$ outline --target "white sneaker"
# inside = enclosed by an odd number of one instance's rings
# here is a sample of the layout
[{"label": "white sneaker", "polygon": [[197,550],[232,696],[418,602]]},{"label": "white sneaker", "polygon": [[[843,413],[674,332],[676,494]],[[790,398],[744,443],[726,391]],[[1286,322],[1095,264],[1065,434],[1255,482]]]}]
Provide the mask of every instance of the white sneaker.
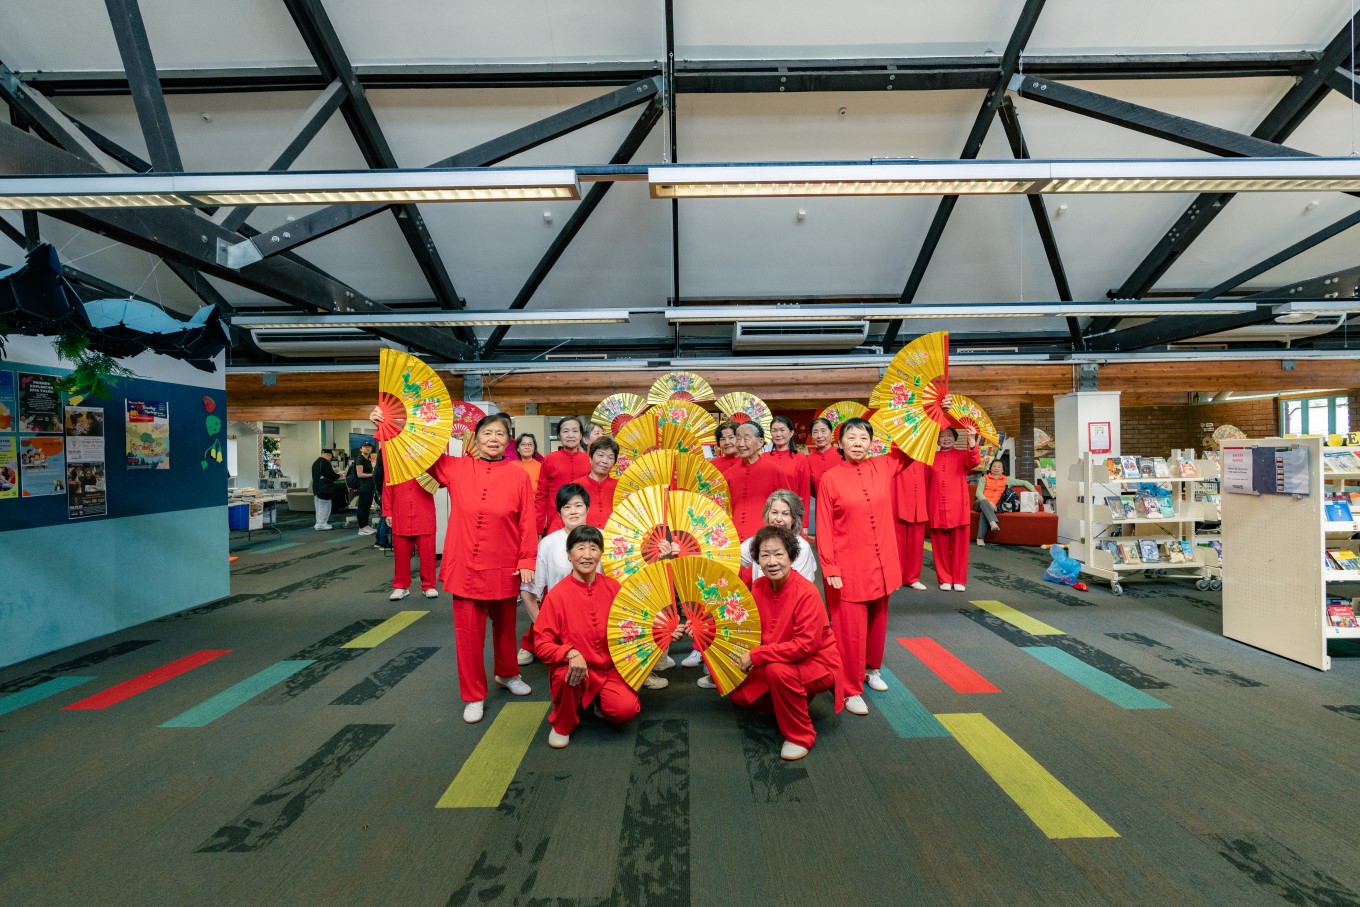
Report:
[{"label": "white sneaker", "polygon": [[953,584],[953,591],[962,592],[966,591],[966,588],[964,584]]},{"label": "white sneaker", "polygon": [[861,695],[847,696],[844,702],[844,707],[846,711],[856,715],[868,715],[869,711],[865,702]]},{"label": "white sneaker", "polygon": [[399,601],[409,597],[410,593],[408,589],[402,589],[394,588],[392,592],[389,596],[389,601]]},{"label": "white sneaker", "polygon": [[680,662],[681,666],[687,668],[691,668],[698,667],[702,662],[702,655],[698,650],[694,650]]},{"label": "white sneaker", "polygon": [[944,591],[949,591],[952,589],[952,585],[949,583],[940,583],[939,589]]},{"label": "white sneaker", "polygon": [[534,662],[535,658],[534,654],[528,650],[520,648],[517,654],[517,661],[519,665],[524,666],[530,665]]},{"label": "white sneaker", "polygon": [[887,683],[882,679],[878,670],[871,670],[866,673],[865,681],[868,687],[873,690],[879,692],[884,692],[889,689]]},{"label": "white sneaker", "polygon": [[1000,530],[1000,526],[998,522],[991,522],[990,527],[991,531],[995,532]]},{"label": "white sneaker", "polygon": [[919,581],[917,581],[910,584],[910,588],[919,591],[925,591],[927,588],[927,586]]},{"label": "white sneaker", "polygon": [[986,546],[985,540],[979,537],[976,541],[977,546],[982,547]]},{"label": "white sneaker", "polygon": [[654,667],[652,671],[659,672],[664,671],[674,667],[676,663],[672,657],[665,653]]},{"label": "white sneaker", "polygon": [[809,753],[809,749],[788,741],[784,741],[780,753],[781,759],[788,761],[795,761],[804,757]]},{"label": "white sneaker", "polygon": [[370,526],[366,526],[358,530],[357,534],[363,536],[367,536],[376,534],[376,529]]},{"label": "white sneaker", "polygon": [[548,736],[548,744],[551,748],[560,749],[567,747],[570,741],[570,735],[559,734],[555,731],[550,729]]},{"label": "white sneaker", "polygon": [[703,689],[716,689],[717,685],[708,674],[698,677],[697,686]]},{"label": "white sneaker", "polygon": [[478,723],[482,720],[484,712],[484,701],[466,702],[463,714],[463,719],[466,723],[473,724]]},{"label": "white sneaker", "polygon": [[506,689],[515,696],[527,696],[533,691],[522,679],[520,675],[515,675],[514,677],[504,678],[497,676],[493,677],[495,683],[500,686]]},{"label": "white sneaker", "polygon": [[423,594],[426,599],[437,599],[439,596],[439,592],[437,588],[433,588],[424,590]]},{"label": "white sneaker", "polygon": [[647,689],[654,690],[664,689],[669,686],[669,682],[666,678],[659,677],[654,674],[649,674],[643,681],[642,686]]},{"label": "white sneaker", "polygon": [[317,531],[324,531],[334,529],[330,524],[325,524],[323,525],[318,525],[313,528]]}]

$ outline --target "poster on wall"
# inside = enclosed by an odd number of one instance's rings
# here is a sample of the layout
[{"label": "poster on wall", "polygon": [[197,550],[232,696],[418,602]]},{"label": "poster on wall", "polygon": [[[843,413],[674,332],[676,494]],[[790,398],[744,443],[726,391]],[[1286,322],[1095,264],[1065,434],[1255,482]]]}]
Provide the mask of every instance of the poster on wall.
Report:
[{"label": "poster on wall", "polygon": [[126,448],[128,469],[169,469],[169,402],[127,400]]},{"label": "poster on wall", "polygon": [[57,387],[58,377],[50,375],[19,372],[18,377],[18,389],[19,431],[37,433],[61,433],[61,394]]},{"label": "poster on wall", "polygon": [[65,493],[65,470],[64,437],[24,437],[19,440],[19,454],[22,498],[56,495]]},{"label": "poster on wall", "polygon": [[67,458],[69,462],[103,462],[105,458],[104,435],[104,412],[102,408],[92,407],[66,406],[65,411],[65,426]]},{"label": "poster on wall", "polygon": [[12,432],[16,430],[15,376],[13,372],[0,370],[0,431]]},{"label": "poster on wall", "polygon": [[74,519],[107,514],[105,471],[105,464],[102,460],[98,462],[86,463],[68,463],[66,468],[67,478],[66,482],[68,501],[68,518]]},{"label": "poster on wall", "polygon": [[19,497],[19,471],[17,449],[17,438],[13,436],[0,436],[0,500],[13,499]]},{"label": "poster on wall", "polygon": [[106,469],[104,435],[104,410],[97,407],[68,406],[65,410],[66,452],[66,490],[68,501],[68,518],[74,519],[107,514],[106,487]]}]

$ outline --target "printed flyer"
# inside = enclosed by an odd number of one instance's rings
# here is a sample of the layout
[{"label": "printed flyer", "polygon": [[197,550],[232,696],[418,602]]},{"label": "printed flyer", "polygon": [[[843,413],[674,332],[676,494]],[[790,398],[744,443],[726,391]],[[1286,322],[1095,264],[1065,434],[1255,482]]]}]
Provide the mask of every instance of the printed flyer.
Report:
[{"label": "printed flyer", "polygon": [[12,432],[16,430],[15,420],[16,414],[14,372],[0,370],[0,431]]},{"label": "printed flyer", "polygon": [[105,464],[102,460],[94,463],[68,463],[67,469],[68,518],[73,519],[107,514],[105,472]]},{"label": "printed flyer", "polygon": [[21,473],[21,493],[24,498],[61,494],[65,493],[65,472],[64,437],[22,437],[19,444],[19,457]]},{"label": "printed flyer", "polygon": [[19,497],[19,472],[17,452],[17,439],[13,436],[0,436],[0,500],[13,499]]},{"label": "printed flyer", "polygon": [[65,410],[65,432],[67,440],[66,446],[68,462],[76,463],[105,462],[104,432],[104,412],[102,408],[68,406]]},{"label": "printed flyer", "polygon": [[127,400],[126,444],[128,469],[169,469],[169,402]]},{"label": "printed flyer", "polygon": [[37,433],[61,433],[61,395],[56,386],[58,380],[57,376],[19,372],[18,380],[19,431]]}]

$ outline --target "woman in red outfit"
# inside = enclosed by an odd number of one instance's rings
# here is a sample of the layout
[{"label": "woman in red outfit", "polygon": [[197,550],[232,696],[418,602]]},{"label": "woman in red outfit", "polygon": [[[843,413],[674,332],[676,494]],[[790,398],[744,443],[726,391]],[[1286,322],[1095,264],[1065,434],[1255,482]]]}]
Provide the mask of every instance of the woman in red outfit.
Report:
[{"label": "woman in red outfit", "polygon": [[611,477],[619,452],[619,446],[611,437],[600,437],[590,444],[589,451],[591,472],[577,481],[588,492],[590,504],[586,522],[603,530],[611,515],[618,479]]},{"label": "woman in red outfit", "polygon": [[[636,716],[641,708],[636,692],[625,682],[614,665],[608,647],[609,612],[620,586],[616,581],[597,572],[604,546],[601,531],[589,525],[573,528],[566,539],[572,573],[550,589],[544,597],[535,627],[535,654],[549,667],[552,704],[548,742],[552,748],[565,748],[580,719],[580,710],[594,701],[596,714],[615,725],[625,723]],[[684,631],[677,626],[674,639]]]},{"label": "woman in red outfit", "polygon": [[719,424],[715,430],[714,456],[710,462],[724,474],[733,466],[739,463],[741,459],[737,452],[736,433],[738,424],[729,420]]},{"label": "woman in red outfit", "polygon": [[[824,474],[842,463],[839,451],[834,445],[834,430],[829,420],[819,417],[813,420],[809,432],[811,444],[808,453],[810,494],[815,501],[820,480]],[[816,513],[815,504],[808,518],[809,535],[815,536],[816,528]]]},{"label": "woman in red outfit", "polygon": [[417,480],[411,479],[383,489],[383,506],[393,534],[394,568],[393,590],[388,600],[399,601],[408,597],[412,578],[410,564],[412,552],[418,553],[419,561],[419,573],[422,589],[426,598],[438,598],[438,593],[435,574],[436,561],[435,552],[436,516],[433,495],[422,487]]},{"label": "woman in red outfit", "polygon": [[[445,590],[452,593],[460,695],[465,704],[463,719],[470,724],[482,720],[487,687],[484,665],[487,620],[491,621],[496,683],[519,697],[533,692],[520,677],[516,654],[516,600],[521,583],[532,583],[537,554],[534,527],[533,491],[527,473],[503,456],[514,434],[510,417],[502,413],[485,416],[477,424],[472,443],[459,458],[442,454],[427,472],[449,491],[449,512],[441,570]],[[382,421],[382,411],[375,409],[369,417],[376,423]]]},{"label": "woman in red outfit", "polygon": [[901,564],[902,582],[916,590],[924,590],[928,587],[920,581],[923,564],[924,544],[928,517],[927,494],[927,466],[922,462],[908,458],[904,469],[897,475],[893,491],[896,520],[895,527]]},{"label": "woman in red outfit", "polygon": [[901,563],[897,548],[891,488],[908,459],[895,447],[885,456],[867,458],[874,431],[867,420],[853,417],[841,426],[841,450],[846,462],[823,475],[819,489],[820,523],[817,535],[817,547],[827,590],[828,603],[843,668],[846,709],[857,716],[869,713],[862,694],[865,683],[879,692],[888,688],[880,676],[886,638],[888,597],[901,586]]},{"label": "woman in red outfit", "polygon": [[807,455],[799,452],[793,447],[794,429],[792,420],[785,416],[774,416],[770,433],[773,449],[765,456],[780,469],[781,483],[779,487],[789,489],[799,496],[802,502],[804,515],[802,528],[806,528],[806,518],[810,510],[810,462]]},{"label": "woman in red outfit", "polygon": [[792,761],[805,757],[817,737],[808,713],[809,700],[819,693],[834,690],[833,699],[837,713],[843,706],[842,683],[843,677],[837,645],[815,585],[792,568],[792,560],[799,543],[793,529],[771,526],[761,528],[752,539],[763,576],[750,587],[761,617],[761,643],[742,658],[739,667],[749,675],[728,697],[739,706],[774,712],[777,725],[784,740],[780,758]]},{"label": "woman in red outfit", "polygon": [[940,434],[935,460],[926,472],[927,497],[934,563],[941,590],[965,591],[967,577],[972,496],[968,490],[967,476],[980,462],[980,453],[977,447],[978,434],[970,428],[967,433],[967,449],[958,449],[956,445],[959,435],[955,429],[946,428]]},{"label": "woman in red outfit", "polygon": [[584,420],[575,416],[562,419],[557,429],[561,448],[546,455],[543,459],[536,488],[535,509],[537,534],[545,535],[563,526],[554,507],[557,490],[567,483],[578,481],[590,473],[589,455],[581,449]]},{"label": "woman in red outfit", "polygon": [[762,455],[765,431],[757,422],[746,422],[738,425],[736,439],[740,461],[726,471],[732,503],[732,517],[739,536],[743,541],[753,536],[764,523],[763,513],[766,502],[772,492],[782,487],[783,473],[772,461]]}]

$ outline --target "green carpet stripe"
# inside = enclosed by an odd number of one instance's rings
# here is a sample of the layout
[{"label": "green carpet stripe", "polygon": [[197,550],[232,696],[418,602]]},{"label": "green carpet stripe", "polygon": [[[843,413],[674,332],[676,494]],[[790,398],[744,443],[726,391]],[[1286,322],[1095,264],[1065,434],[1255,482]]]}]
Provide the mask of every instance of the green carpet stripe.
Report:
[{"label": "green carpet stripe", "polygon": [[889,691],[881,693],[867,692],[868,696],[899,737],[905,739],[938,738],[951,736],[949,732],[899,680],[885,667],[880,669],[880,676],[889,684]]},{"label": "green carpet stripe", "polygon": [[1095,668],[1064,651],[1050,647],[1022,647],[1022,650],[1100,696],[1125,709],[1154,709],[1171,708],[1167,704]]}]

